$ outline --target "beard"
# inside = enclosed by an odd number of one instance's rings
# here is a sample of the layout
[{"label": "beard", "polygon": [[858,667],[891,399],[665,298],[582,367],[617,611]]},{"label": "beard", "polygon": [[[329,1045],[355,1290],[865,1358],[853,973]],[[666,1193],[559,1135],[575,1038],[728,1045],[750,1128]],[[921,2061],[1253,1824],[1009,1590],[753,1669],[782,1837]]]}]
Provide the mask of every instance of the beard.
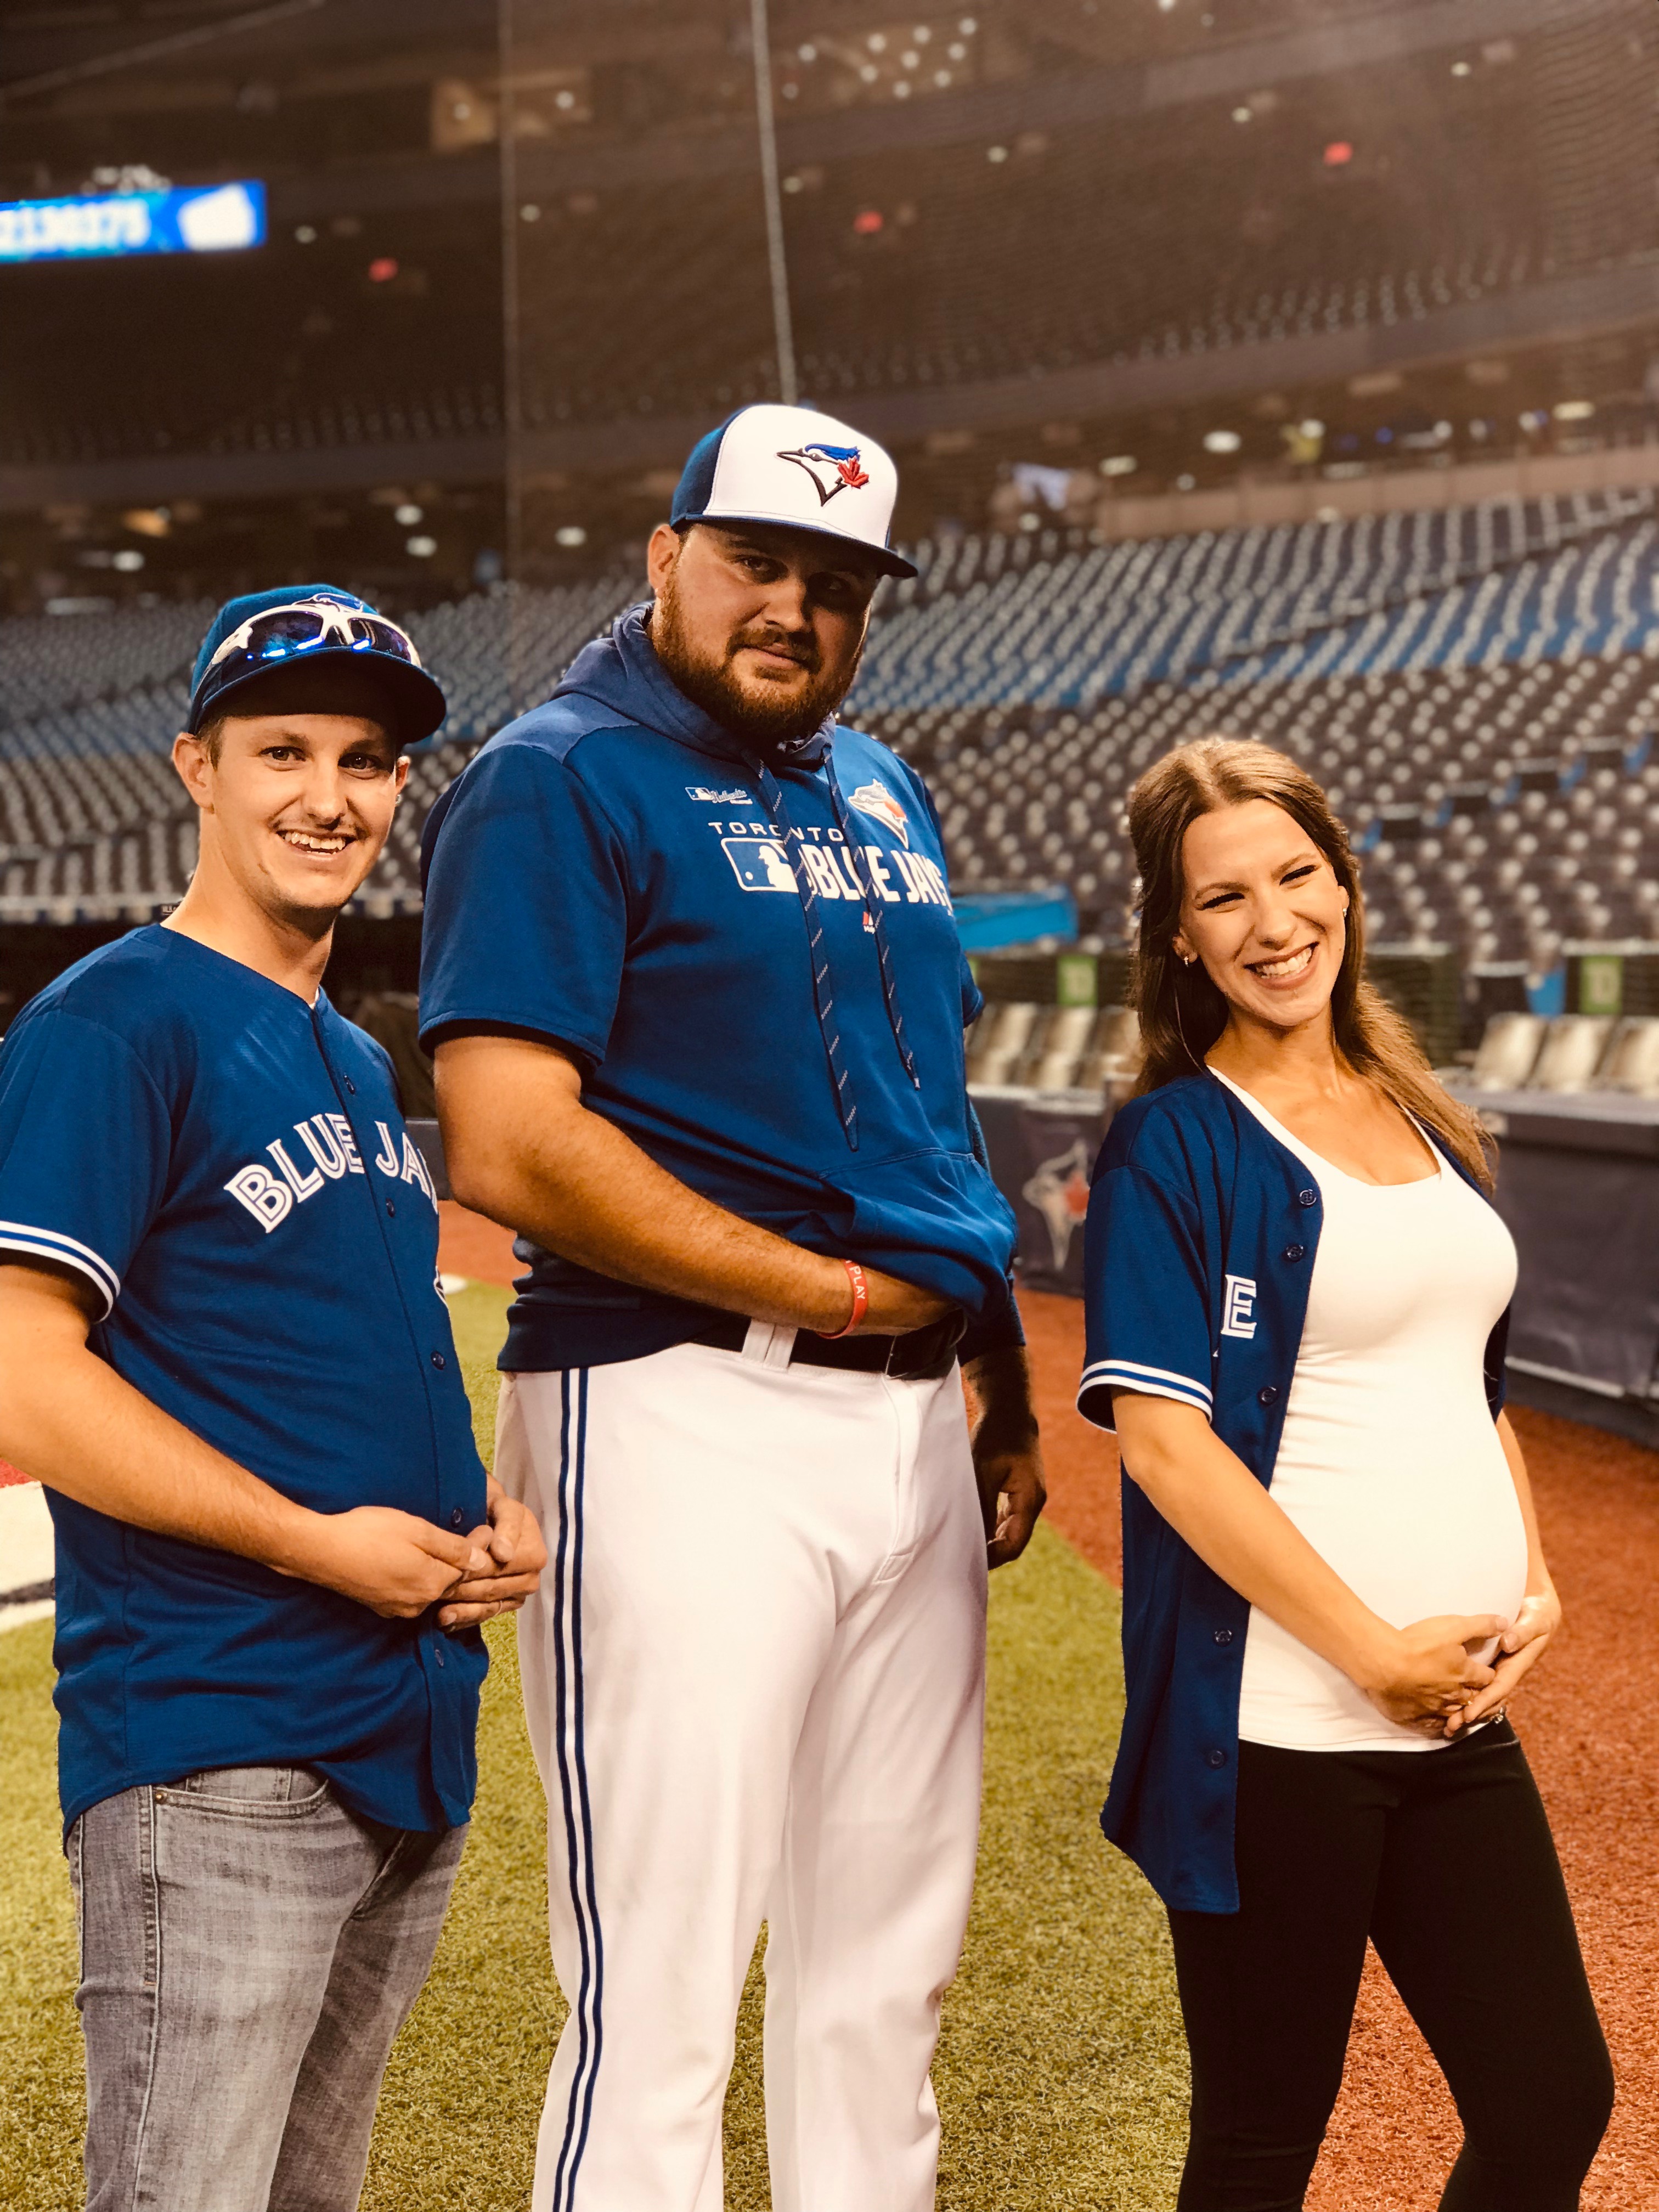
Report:
[{"label": "beard", "polygon": [[[649,620],[649,635],[661,665],[679,690],[732,735],[763,754],[786,750],[811,735],[843,700],[857,672],[859,655],[844,674],[824,671],[815,640],[792,635],[765,621],[746,626],[726,640],[723,651],[714,653],[691,638],[672,576],[658,596]],[[761,681],[744,684],[734,665],[738,652],[757,646],[790,655],[808,672],[810,680],[803,689],[774,687]]]}]

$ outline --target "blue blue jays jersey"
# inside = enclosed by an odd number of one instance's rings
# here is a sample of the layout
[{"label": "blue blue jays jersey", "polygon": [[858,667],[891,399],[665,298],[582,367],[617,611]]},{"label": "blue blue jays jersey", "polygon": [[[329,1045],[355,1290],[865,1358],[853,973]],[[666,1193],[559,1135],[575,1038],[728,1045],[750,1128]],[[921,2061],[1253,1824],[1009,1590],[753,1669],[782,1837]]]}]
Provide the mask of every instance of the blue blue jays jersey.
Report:
[{"label": "blue blue jays jersey", "polygon": [[[1115,1116],[1096,1165],[1085,1235],[1086,1360],[1078,1403],[1085,1419],[1110,1429],[1115,1390],[1161,1397],[1196,1410],[1265,1487],[1270,1487],[1302,1338],[1323,1213],[1322,1195],[1305,1164],[1270,1133],[1224,1084],[1208,1073],[1175,1081],[1133,1101]],[[1122,1480],[1125,1717],[1102,1824],[1107,1837],[1137,1862],[1170,1909],[1231,1913],[1239,1904],[1233,1849],[1240,1696],[1250,1607],[1165,1522],[1126,1469]],[[1484,1361],[1486,1396],[1494,1419],[1503,1407],[1507,1313],[1492,1331]]]},{"label": "blue blue jays jersey", "polygon": [[[896,756],[866,734],[837,727],[775,772],[787,809],[783,827],[733,738],[667,678],[637,609],[580,656],[551,701],[497,733],[465,771],[428,820],[421,1024],[428,1045],[467,1030],[524,1032],[559,1043],[584,1071],[584,1103],[613,1121],[671,1174],[714,1202],[815,1251],[859,1259],[946,1296],[975,1322],[1007,1311],[1013,1217],[975,1151],[965,1093],[963,1030],[980,1003],[957,942],[937,820],[925,786]],[[692,1334],[707,1310],[607,1280],[520,1243],[529,1271],[514,1310],[505,1365],[538,1370],[641,1357]],[[834,1016],[857,1113],[857,1146],[848,1141],[817,1010],[803,886],[810,884],[833,987]],[[860,864],[880,908],[914,1078],[896,1038],[857,871]],[[860,852],[851,854],[823,765],[827,749]]]},{"label": "blue blue jays jersey", "polygon": [[[223,1454],[294,1500],[324,1514],[368,1504],[398,1508],[448,1529],[471,1530],[486,1517],[485,1483],[436,1270],[437,1208],[428,1172],[404,1130],[386,1054],[319,996],[315,1007],[254,971],[175,932],[149,927],[91,955],[29,1004],[0,1043],[0,1261],[49,1261],[79,1275],[97,1300],[91,1347],[141,1394]],[[392,1826],[432,1829],[465,1820],[473,1792],[476,1709],[486,1656],[477,1632],[446,1638],[431,1620],[385,1620],[355,1601],[242,1559],[134,1528],[49,1492],[56,1528],[60,1774],[65,1821],[120,1790],[221,1765],[291,1761],[318,1768],[353,1811]]]}]

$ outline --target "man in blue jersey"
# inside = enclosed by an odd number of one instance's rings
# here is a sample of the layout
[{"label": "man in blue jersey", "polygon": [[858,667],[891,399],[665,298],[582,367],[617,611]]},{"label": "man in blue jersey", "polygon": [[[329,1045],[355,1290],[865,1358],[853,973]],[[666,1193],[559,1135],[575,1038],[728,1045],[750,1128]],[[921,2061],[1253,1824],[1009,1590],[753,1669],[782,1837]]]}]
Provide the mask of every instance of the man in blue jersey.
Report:
[{"label": "man in blue jersey", "polygon": [[532,1517],[485,1480],[436,1272],[436,1201],[381,1048],[335,1012],[319,988],[336,917],[380,854],[407,770],[401,747],[441,720],[444,702],[404,634],[350,595],[318,586],[233,600],[208,632],[174,763],[201,814],[200,864],[178,911],[82,960],[22,1011],[0,1046],[0,1453],[45,1482],[56,1527],[60,1776],[67,1850],[77,1898],[88,2089],[88,2199],[91,2212],[347,2212],[358,2203],[378,2088],[392,2039],[424,1980],[459,1858],[473,1791],[483,1618],[523,1601],[545,1556]]},{"label": "man in blue jersey", "polygon": [[[771,2197],[777,2212],[921,2212],[933,2203],[939,2129],[928,2069],[971,1896],[979,1800],[986,1565],[1023,1548],[1043,1498],[1022,1340],[1007,1284],[1014,1226],[987,1170],[964,1089],[963,1029],[979,1003],[956,937],[936,813],[920,777],[871,737],[836,726],[881,574],[915,573],[886,544],[896,482],[889,456],[848,427],[805,408],[743,409],[696,448],[648,558],[654,598],[580,656],[549,702],[499,732],[451,789],[429,824],[422,1033],[434,1046],[450,1176],[459,1195],[519,1232],[526,1267],[506,1352],[497,1471],[558,1530],[550,1584],[520,1621],[526,1713],[549,1797],[553,1955],[572,2013],[556,2055],[538,2151],[535,2212],[718,2212],[720,2123],[738,1998],[759,1923],[769,1923],[765,2056]],[[957,1361],[974,1383],[979,1424],[970,1440]]]}]

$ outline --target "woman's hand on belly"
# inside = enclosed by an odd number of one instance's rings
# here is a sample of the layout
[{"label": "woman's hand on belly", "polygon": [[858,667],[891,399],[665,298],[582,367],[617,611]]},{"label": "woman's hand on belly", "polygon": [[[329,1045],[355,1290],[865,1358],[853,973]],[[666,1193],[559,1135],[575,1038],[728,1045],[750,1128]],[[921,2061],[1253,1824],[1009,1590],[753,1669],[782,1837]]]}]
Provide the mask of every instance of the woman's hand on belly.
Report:
[{"label": "woman's hand on belly", "polygon": [[1449,1735],[1472,1726],[1498,1710],[1544,1652],[1561,1621],[1563,1609],[1553,1585],[1526,1595],[1516,1618],[1501,1639],[1496,1670],[1487,1686],[1465,1704],[1462,1711],[1448,1718],[1445,1732]]},{"label": "woman's hand on belly", "polygon": [[1443,1615],[1415,1622],[1401,1630],[1384,1628],[1364,1674],[1354,1677],[1371,1704],[1390,1721],[1437,1738],[1448,1733],[1455,1718],[1461,1726],[1472,1705],[1496,1681],[1494,1671],[1477,1656],[1481,1648],[1510,1627],[1502,1616],[1474,1616]]}]

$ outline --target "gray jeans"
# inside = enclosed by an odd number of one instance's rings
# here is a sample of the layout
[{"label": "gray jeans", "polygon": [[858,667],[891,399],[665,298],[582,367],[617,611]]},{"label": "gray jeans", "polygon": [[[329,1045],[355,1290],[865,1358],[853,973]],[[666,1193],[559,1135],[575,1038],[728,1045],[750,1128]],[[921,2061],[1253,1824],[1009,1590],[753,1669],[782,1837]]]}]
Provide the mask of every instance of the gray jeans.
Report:
[{"label": "gray jeans", "polygon": [[307,1768],[266,1765],[200,1771],[173,1785],[136,1788],[98,1804],[75,1823],[67,1844],[80,1928],[82,2014],[88,2072],[88,2212],[353,2212],[360,2197],[377,2096],[392,2044],[426,1978],[462,1851],[465,1827],[432,1834],[371,1827],[348,1814],[326,1783]]}]

